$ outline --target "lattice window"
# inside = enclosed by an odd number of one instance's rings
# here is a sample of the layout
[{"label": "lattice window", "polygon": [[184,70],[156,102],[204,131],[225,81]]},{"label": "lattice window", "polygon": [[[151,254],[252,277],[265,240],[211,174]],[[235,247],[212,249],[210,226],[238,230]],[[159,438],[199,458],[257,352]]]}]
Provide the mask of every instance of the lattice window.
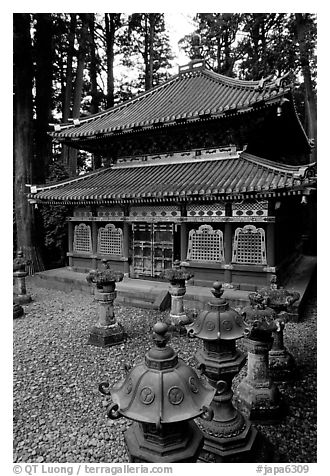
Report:
[{"label": "lattice window", "polygon": [[187,216],[190,217],[195,217],[193,216],[202,217],[211,217],[225,216],[225,205],[224,203],[220,203],[218,204],[212,204],[208,205],[202,204],[188,204],[187,207]]},{"label": "lattice window", "polygon": [[99,228],[98,235],[98,246],[97,250],[99,254],[112,255],[116,255],[123,256],[123,240],[122,231],[120,228],[116,228],[113,224],[108,224],[104,227]]},{"label": "lattice window", "polygon": [[203,262],[207,261],[210,262],[220,262],[224,261],[223,234],[221,230],[215,230],[209,225],[202,225],[196,230],[194,229],[189,232],[188,247],[187,260],[199,261]]},{"label": "lattice window", "polygon": [[75,252],[84,253],[91,253],[92,251],[91,226],[81,223],[80,224],[75,226],[74,231],[73,251]]},{"label": "lattice window", "polygon": [[258,228],[252,225],[247,225],[242,228],[238,228],[235,230],[232,262],[243,264],[267,264],[266,256],[265,233],[264,229]]},{"label": "lattice window", "polygon": [[266,201],[252,200],[254,201],[247,201],[235,202],[232,204],[232,208],[233,216],[268,216],[268,202]]}]

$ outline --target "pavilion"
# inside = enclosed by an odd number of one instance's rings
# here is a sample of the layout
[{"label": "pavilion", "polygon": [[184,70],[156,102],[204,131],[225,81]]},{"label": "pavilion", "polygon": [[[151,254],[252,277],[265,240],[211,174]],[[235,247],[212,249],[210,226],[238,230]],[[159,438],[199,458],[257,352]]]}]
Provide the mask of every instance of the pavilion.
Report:
[{"label": "pavilion", "polygon": [[32,186],[29,195],[30,202],[39,204],[58,203],[70,205],[71,213],[68,217],[68,266],[72,270],[85,272],[99,267],[102,259],[110,260],[112,268],[122,271],[131,278],[161,279],[164,271],[178,258],[192,273],[194,285],[208,286],[216,279],[243,290],[253,290],[269,283],[274,274],[283,283],[292,265],[306,250],[315,254],[316,204],[316,163],[310,163],[311,144],[300,122],[293,99],[290,75],[275,80],[245,81],[223,76],[207,69],[203,61],[196,60],[179,69],[179,73],[162,84],[105,111],[55,126],[51,134],[55,142],[102,156],[102,167],[95,171],[54,184]]}]

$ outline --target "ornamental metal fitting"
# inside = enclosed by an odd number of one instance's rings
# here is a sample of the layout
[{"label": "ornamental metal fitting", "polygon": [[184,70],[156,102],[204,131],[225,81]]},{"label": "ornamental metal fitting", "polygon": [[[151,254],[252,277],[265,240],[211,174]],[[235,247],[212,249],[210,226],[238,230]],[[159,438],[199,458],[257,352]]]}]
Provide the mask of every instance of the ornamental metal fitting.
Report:
[{"label": "ornamental metal fitting", "polygon": [[183,361],[173,349],[167,345],[170,336],[168,326],[162,322],[157,322],[153,329],[153,338],[155,345],[146,353],[144,361],[137,363],[132,369],[128,369],[127,375],[110,389],[109,384],[103,381],[99,388],[103,394],[111,394],[112,402],[109,408],[108,416],[113,419],[122,416],[138,422],[155,424],[157,428],[164,424],[190,420],[204,415],[204,418],[211,418],[213,412],[208,408],[216,391],[204,380],[200,379],[196,372]]},{"label": "ornamental metal fitting", "polygon": [[228,340],[234,340],[244,337],[245,324],[242,317],[237,311],[230,307],[227,301],[222,296],[224,292],[222,285],[218,280],[213,285],[212,293],[214,298],[210,300],[207,306],[207,310],[201,311],[196,320],[190,325],[186,326],[187,332],[189,336],[195,336],[205,341]]},{"label": "ornamental metal fitting", "polygon": [[99,270],[90,270],[86,278],[87,282],[96,284],[96,288],[101,290],[108,286],[112,287],[114,291],[115,283],[123,280],[124,274],[118,271],[114,271],[110,269],[110,261],[106,260],[107,259],[102,259],[102,265],[103,269]]}]

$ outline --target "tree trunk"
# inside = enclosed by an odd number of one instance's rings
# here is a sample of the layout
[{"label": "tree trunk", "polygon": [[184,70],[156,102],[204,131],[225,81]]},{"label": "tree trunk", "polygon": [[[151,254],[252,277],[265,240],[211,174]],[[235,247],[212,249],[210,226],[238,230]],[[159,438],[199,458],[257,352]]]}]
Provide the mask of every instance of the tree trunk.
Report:
[{"label": "tree trunk", "polygon": [[91,100],[90,113],[93,114],[97,113],[99,109],[99,105],[97,85],[97,69],[96,58],[95,37],[94,14],[89,14],[90,43],[90,71],[91,91],[91,95],[92,99]]},{"label": "tree trunk", "polygon": [[32,83],[33,76],[32,71],[32,59],[30,29],[30,14],[14,13],[14,126],[14,160],[15,182],[14,194],[15,206],[15,214],[17,237],[17,248],[22,250],[25,258],[30,259],[32,262],[29,268],[29,273],[43,270],[44,268],[39,251],[34,243],[35,236],[34,229],[34,211],[27,201],[25,183],[31,183],[31,164],[33,156],[33,116]]},{"label": "tree trunk", "polygon": [[114,51],[115,29],[115,14],[111,13],[105,13],[106,42],[106,48],[107,70],[107,108],[113,107],[114,103],[114,75],[113,71],[114,65]]},{"label": "tree trunk", "polygon": [[50,13],[42,14],[36,14],[36,25],[35,48],[36,56],[35,83],[36,87],[35,102],[36,111],[35,132],[35,141],[36,153],[32,165],[32,180],[34,184],[45,183],[47,167],[50,161],[51,151],[51,140],[47,133],[48,131],[48,125],[51,121],[52,113],[52,73],[53,69],[52,26],[52,18]]},{"label": "tree trunk", "polygon": [[[76,14],[70,14],[70,26],[68,38],[68,50],[67,59],[66,78],[66,82],[64,94],[64,99],[62,109],[62,122],[67,123],[70,115],[72,91],[73,77],[73,59],[75,52],[74,46],[76,31]],[[69,170],[70,156],[70,149],[67,145],[62,145],[62,151],[61,156],[62,162],[66,169]]]},{"label": "tree trunk", "polygon": [[316,161],[316,151],[317,129],[317,113],[316,100],[313,88],[310,66],[308,49],[306,43],[306,18],[300,13],[296,13],[295,15],[300,57],[300,61],[304,78],[305,96],[305,103],[307,115],[307,120],[308,126],[307,133],[309,138],[314,140],[315,147],[311,155],[311,160]]},{"label": "tree trunk", "polygon": [[[74,93],[72,113],[73,118],[76,119],[80,117],[80,111],[83,88],[83,76],[85,64],[85,60],[87,51],[88,23],[88,14],[80,14],[82,22],[82,24],[77,61],[77,65],[76,76],[74,86]],[[76,175],[77,171],[77,149],[71,149],[69,159],[70,159],[69,168],[69,172],[70,176]]]},{"label": "tree trunk", "polygon": [[[95,114],[99,111],[99,100],[97,84],[97,64],[96,57],[95,34],[95,17],[92,12],[89,16],[90,43],[90,70],[91,92],[91,98],[90,113]],[[93,169],[98,169],[101,165],[101,156],[97,154],[93,154]]]},{"label": "tree trunk", "polygon": [[150,83],[149,56],[149,44],[148,23],[148,15],[146,12],[144,15],[144,50],[143,54],[145,69],[145,91],[146,91],[151,88],[150,87]]},{"label": "tree trunk", "polygon": [[154,13],[150,13],[149,16],[150,33],[149,34],[149,80],[148,89],[151,89],[153,86],[153,80],[154,58],[154,44],[155,28],[156,18]]},{"label": "tree trunk", "polygon": [[216,38],[216,51],[217,63],[217,67],[216,71],[219,73],[221,73],[221,43],[220,32],[219,32]]}]

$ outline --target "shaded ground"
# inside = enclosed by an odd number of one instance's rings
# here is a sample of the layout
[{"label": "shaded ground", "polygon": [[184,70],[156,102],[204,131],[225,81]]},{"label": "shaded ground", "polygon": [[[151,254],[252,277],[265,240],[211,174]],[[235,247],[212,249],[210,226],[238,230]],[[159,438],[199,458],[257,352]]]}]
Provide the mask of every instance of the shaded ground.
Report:
[{"label": "shaded ground", "polygon": [[[150,334],[152,326],[166,315],[160,312],[121,307],[115,308],[117,318],[124,325],[129,337],[124,345],[103,349],[87,345],[90,327],[97,321],[97,306],[92,296],[76,292],[68,294],[35,287],[29,279],[26,286],[34,301],[25,307],[26,315],[14,321],[14,416],[14,462],[47,462],[51,463],[100,462],[128,462],[122,433],[129,423],[125,418],[113,421],[107,419],[105,408],[107,402],[98,390],[98,384],[103,381],[109,381],[111,385],[124,375],[123,364],[133,364],[135,358],[142,356],[151,345]],[[285,455],[288,462],[316,462],[316,296],[314,291],[307,304],[305,314],[301,322],[288,324],[285,330],[285,344],[295,358],[300,371],[300,378],[295,382],[278,385],[289,406],[289,414],[283,423],[270,426],[258,426],[279,451]],[[198,340],[185,337],[173,337],[171,344],[186,362],[195,367],[194,353],[201,344]],[[243,369],[237,380],[245,374]]]}]

